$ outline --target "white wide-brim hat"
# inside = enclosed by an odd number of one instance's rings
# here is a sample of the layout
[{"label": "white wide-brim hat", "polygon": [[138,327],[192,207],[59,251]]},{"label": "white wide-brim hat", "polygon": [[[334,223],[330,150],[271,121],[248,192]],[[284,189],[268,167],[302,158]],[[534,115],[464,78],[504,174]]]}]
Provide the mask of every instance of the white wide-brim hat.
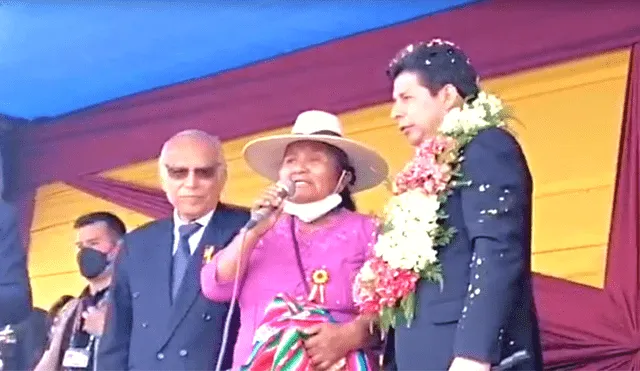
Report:
[{"label": "white wide-brim hat", "polygon": [[342,125],[338,117],[325,111],[311,110],[302,113],[297,117],[290,134],[268,136],[253,140],[246,144],[243,150],[244,157],[250,167],[259,174],[273,181],[279,181],[279,172],[286,148],[289,144],[299,141],[313,141],[325,143],[336,147],[345,152],[355,172],[355,183],[349,186],[349,190],[354,193],[372,188],[384,181],[388,174],[388,164],[375,150],[358,142],[344,137]]}]

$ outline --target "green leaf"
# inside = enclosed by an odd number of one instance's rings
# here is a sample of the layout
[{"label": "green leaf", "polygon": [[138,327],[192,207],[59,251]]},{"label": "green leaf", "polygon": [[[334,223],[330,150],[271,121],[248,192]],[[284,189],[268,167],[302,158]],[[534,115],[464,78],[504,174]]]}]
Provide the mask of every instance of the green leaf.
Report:
[{"label": "green leaf", "polygon": [[445,246],[451,243],[457,232],[457,230],[453,227],[445,227],[437,229],[438,232],[434,238],[434,244],[437,246]]},{"label": "green leaf", "polygon": [[392,221],[387,219],[382,223],[381,224],[380,232],[381,234],[385,234],[391,232],[394,228]]},{"label": "green leaf", "polygon": [[428,281],[435,282],[442,282],[442,268],[440,264],[439,263],[435,263],[430,265],[424,269],[421,273],[421,277],[426,280]]},{"label": "green leaf", "polygon": [[395,328],[396,324],[396,308],[383,307],[380,314],[380,329],[386,333],[391,327]]},{"label": "green leaf", "polygon": [[405,319],[408,327],[410,327],[413,319],[414,319],[415,313],[416,297],[414,291],[406,297],[401,300],[401,306],[403,313]]}]

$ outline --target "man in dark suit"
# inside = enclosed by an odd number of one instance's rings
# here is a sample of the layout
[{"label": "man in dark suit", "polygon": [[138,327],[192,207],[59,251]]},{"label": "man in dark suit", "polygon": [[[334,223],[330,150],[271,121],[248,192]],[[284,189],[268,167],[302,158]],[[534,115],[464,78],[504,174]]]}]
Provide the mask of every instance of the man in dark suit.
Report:
[{"label": "man in dark suit", "polygon": [[17,364],[14,370],[33,370],[40,360],[46,348],[48,331],[49,327],[47,312],[41,308],[33,308],[28,317],[22,322],[15,326],[15,330],[17,342],[16,347],[16,358]]},{"label": "man in dark suit", "polygon": [[[116,266],[105,332],[101,341],[98,359],[98,369],[106,370],[214,370],[221,349],[224,324],[229,308],[228,304],[210,302],[202,295],[200,285],[200,272],[205,256],[223,248],[249,219],[248,211],[220,204],[219,197],[228,176],[221,145],[217,139],[203,132],[191,130],[177,134],[164,145],[159,160],[162,187],[174,209],[174,217],[144,225],[128,235]],[[238,321],[237,314],[233,319],[222,369],[230,368]]]},{"label": "man in dark suit", "polygon": [[[417,315],[409,328],[400,323],[395,332],[395,358],[399,370],[489,370],[492,365],[520,350],[526,350],[532,358],[510,368],[520,370],[542,370],[542,363],[538,324],[533,298],[530,257],[531,237],[532,179],[524,156],[516,140],[506,131],[499,128],[490,128],[480,132],[465,148],[461,169],[465,180],[471,180],[471,185],[458,188],[449,196],[446,203],[447,223],[458,231],[451,243],[439,249],[438,258],[443,270],[443,285],[423,280],[417,285]],[[437,40],[406,47],[391,63],[388,73],[393,82],[393,100],[392,116],[411,145],[418,146],[426,139],[435,135],[446,114],[455,107],[460,107],[465,99],[473,99],[478,95],[477,74],[464,53],[451,43]]]},{"label": "man in dark suit", "polygon": [[19,239],[16,211],[11,205],[0,199],[0,329],[8,324],[16,324],[26,318],[31,311],[32,305],[32,298],[28,275],[26,251]]}]

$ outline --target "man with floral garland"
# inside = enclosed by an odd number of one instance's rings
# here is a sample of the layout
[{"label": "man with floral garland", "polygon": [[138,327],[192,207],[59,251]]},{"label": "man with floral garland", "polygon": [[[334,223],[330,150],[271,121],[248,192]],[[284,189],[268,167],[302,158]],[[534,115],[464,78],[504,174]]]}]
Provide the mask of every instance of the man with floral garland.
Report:
[{"label": "man with floral garland", "polygon": [[[530,358],[509,369],[516,370],[543,370],[538,324],[532,291],[531,242],[532,179],[522,150],[512,135],[498,125],[474,125],[472,120],[459,119],[452,124],[451,111],[463,118],[467,104],[481,95],[492,104],[496,99],[480,91],[477,74],[464,53],[452,43],[436,39],[428,43],[409,45],[393,59],[387,72],[393,83],[393,106],[391,115],[411,145],[418,148],[428,139],[443,136],[443,132],[460,134],[456,139],[464,138],[459,155],[459,169],[466,184],[453,188],[440,209],[447,214],[446,225],[453,228],[447,242],[437,248],[437,261],[441,271],[441,281],[420,279],[415,286],[416,313],[409,327],[400,322],[395,329],[395,358],[399,370],[488,370],[505,358],[521,350],[526,350]],[[479,107],[490,107],[482,102]]]}]

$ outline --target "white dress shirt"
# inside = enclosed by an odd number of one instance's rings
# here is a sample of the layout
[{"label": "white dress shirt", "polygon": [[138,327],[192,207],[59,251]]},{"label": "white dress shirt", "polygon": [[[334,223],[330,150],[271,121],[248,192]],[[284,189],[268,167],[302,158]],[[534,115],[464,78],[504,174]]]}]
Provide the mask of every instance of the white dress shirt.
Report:
[{"label": "white dress shirt", "polygon": [[[212,217],[215,210],[211,211],[202,217],[194,221],[202,226],[194,233],[190,237],[188,241],[191,255],[195,252],[204,233],[205,228],[207,227]],[[172,255],[176,255],[175,254],[177,250],[180,237],[179,231],[179,227],[186,224],[190,224],[181,220],[178,215],[176,210],[174,210],[173,217],[174,224],[173,235],[173,246]]]}]

